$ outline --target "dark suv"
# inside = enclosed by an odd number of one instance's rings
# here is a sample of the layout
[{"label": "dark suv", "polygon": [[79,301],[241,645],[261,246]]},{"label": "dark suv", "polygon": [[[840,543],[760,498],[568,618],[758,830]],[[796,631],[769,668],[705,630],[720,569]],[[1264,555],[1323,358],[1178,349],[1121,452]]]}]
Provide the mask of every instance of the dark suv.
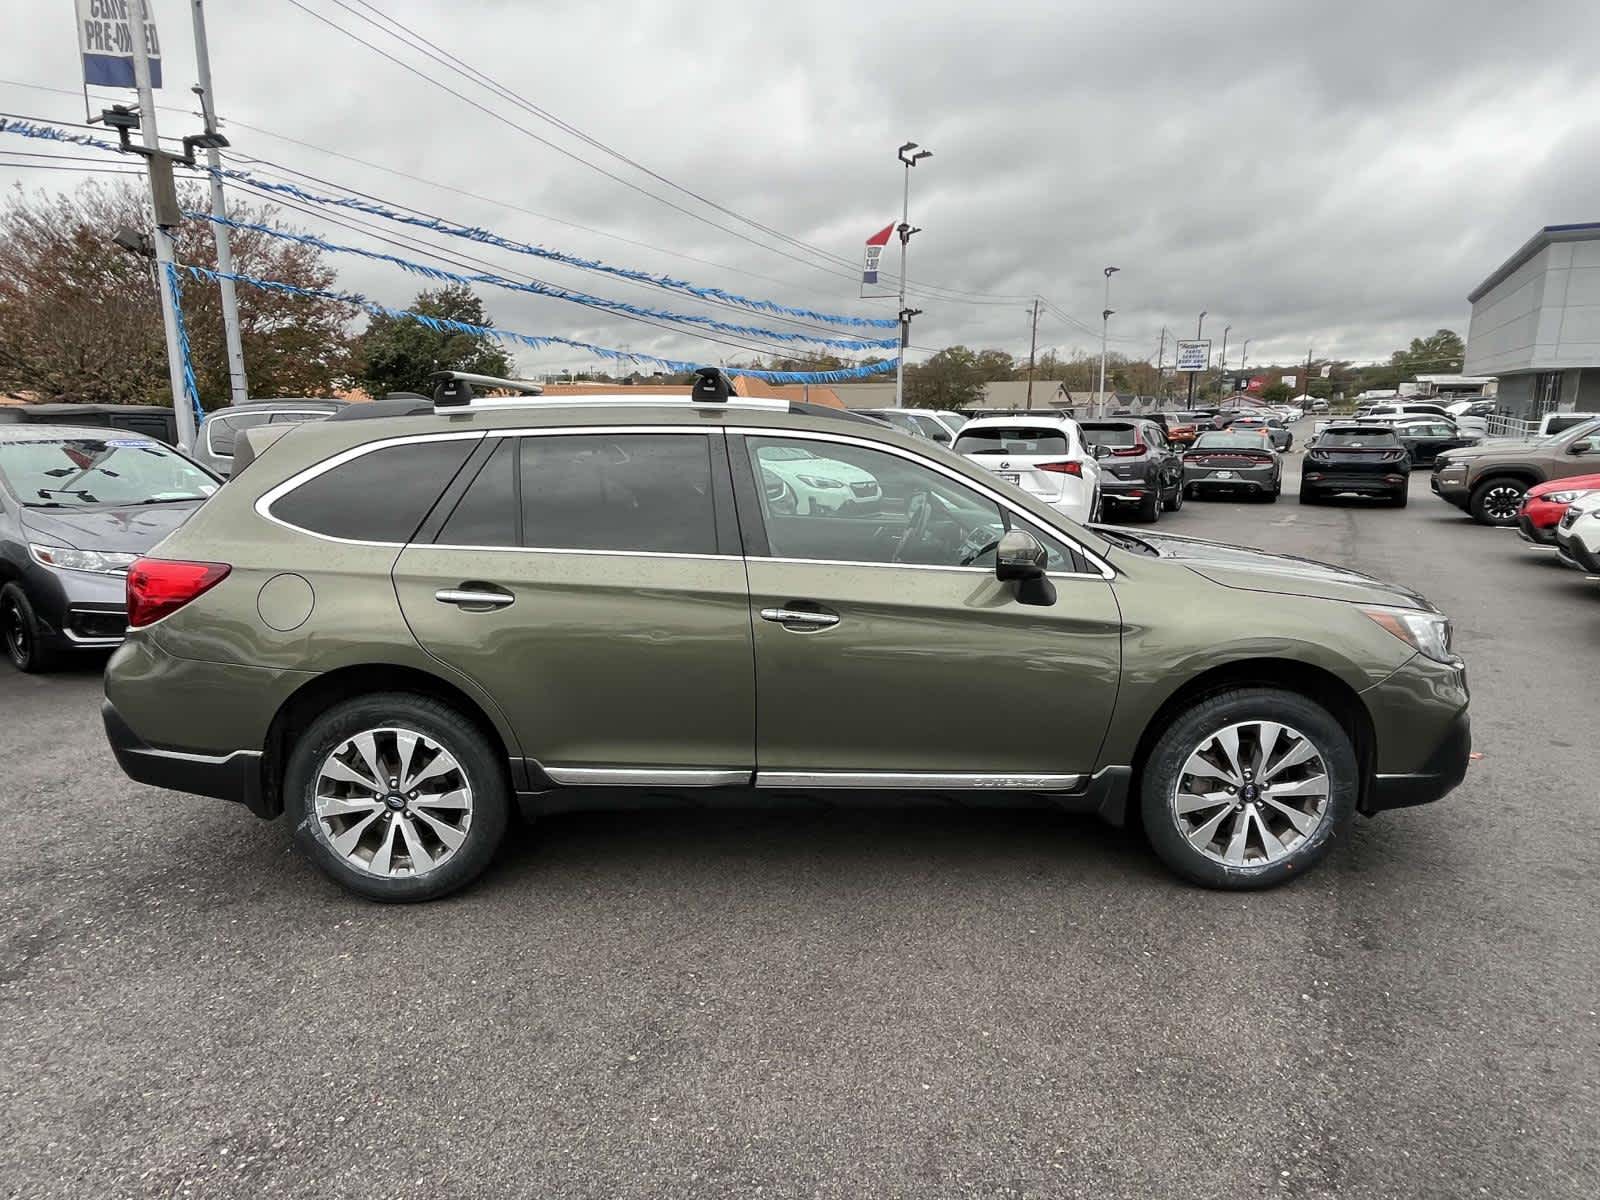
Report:
[{"label": "dark suv", "polygon": [[1135,508],[1140,519],[1150,523],[1158,520],[1162,510],[1177,511],[1183,504],[1183,457],[1171,444],[1161,426],[1154,421],[1130,418],[1079,422],[1085,441],[1101,464],[1101,496],[1103,505]]}]

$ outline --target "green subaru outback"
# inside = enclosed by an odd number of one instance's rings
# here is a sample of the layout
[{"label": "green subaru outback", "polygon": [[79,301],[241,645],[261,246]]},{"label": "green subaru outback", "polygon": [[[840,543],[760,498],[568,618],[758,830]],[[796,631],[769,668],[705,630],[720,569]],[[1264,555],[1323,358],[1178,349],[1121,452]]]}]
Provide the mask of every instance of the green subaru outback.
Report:
[{"label": "green subaru outback", "polygon": [[1082,528],[971,462],[871,420],[786,402],[739,399],[711,376],[688,398],[477,399],[460,387],[429,413],[295,426],[128,573],[129,632],[107,669],[104,723],[119,763],[136,781],[238,801],[263,819],[288,813],[299,845],[333,879],[374,900],[428,900],[465,885],[489,865],[511,818],[586,808],[872,800],[1042,804],[1140,824],[1159,857],[1188,880],[1223,889],[1269,886],[1309,869],[1360,813],[1434,801],[1462,781],[1469,755],[1468,692],[1446,618],[1414,592],[1335,567],[1190,539]]}]

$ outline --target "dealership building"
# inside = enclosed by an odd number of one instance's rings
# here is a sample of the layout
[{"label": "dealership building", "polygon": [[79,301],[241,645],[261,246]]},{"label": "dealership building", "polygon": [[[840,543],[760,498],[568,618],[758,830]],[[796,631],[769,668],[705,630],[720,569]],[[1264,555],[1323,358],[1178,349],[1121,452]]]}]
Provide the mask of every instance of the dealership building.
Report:
[{"label": "dealership building", "polygon": [[1463,369],[1468,376],[1497,376],[1499,406],[1514,417],[1533,418],[1552,411],[1600,411],[1600,224],[1596,223],[1545,226],[1469,295],[1472,308]]}]

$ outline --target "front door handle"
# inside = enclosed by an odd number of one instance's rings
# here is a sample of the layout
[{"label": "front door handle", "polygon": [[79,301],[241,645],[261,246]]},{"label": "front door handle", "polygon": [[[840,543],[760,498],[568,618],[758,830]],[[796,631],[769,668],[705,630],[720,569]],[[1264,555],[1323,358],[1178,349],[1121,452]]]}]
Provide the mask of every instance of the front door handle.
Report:
[{"label": "front door handle", "polygon": [[452,604],[468,610],[483,610],[506,607],[512,604],[515,598],[511,593],[487,585],[475,584],[465,584],[458,588],[438,590],[435,595],[436,601],[445,604]]},{"label": "front door handle", "polygon": [[841,618],[835,613],[824,611],[794,609],[785,607],[776,607],[759,610],[763,620],[789,626],[817,629],[829,628],[838,624]]}]

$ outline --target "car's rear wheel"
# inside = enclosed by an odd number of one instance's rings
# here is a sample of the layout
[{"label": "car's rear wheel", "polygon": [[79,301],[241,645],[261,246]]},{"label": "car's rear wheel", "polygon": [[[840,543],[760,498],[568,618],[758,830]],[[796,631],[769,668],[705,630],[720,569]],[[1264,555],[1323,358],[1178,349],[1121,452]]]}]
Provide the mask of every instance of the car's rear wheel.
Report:
[{"label": "car's rear wheel", "polygon": [[1159,487],[1149,492],[1140,500],[1137,509],[1137,516],[1140,521],[1146,523],[1155,523],[1159,521],[1162,506]]},{"label": "car's rear wheel", "polygon": [[1301,504],[1308,505],[1316,504],[1320,502],[1320,495],[1315,491],[1302,485],[1298,494],[1298,499]]},{"label": "car's rear wheel", "polygon": [[1469,512],[1479,523],[1492,526],[1509,526],[1515,523],[1517,514],[1527,490],[1527,485],[1519,480],[1502,477],[1485,481],[1474,490],[1469,501]]},{"label": "car's rear wheel", "polygon": [[1408,489],[1402,488],[1392,495],[1390,499],[1392,506],[1403,508],[1407,506],[1409,496]]},{"label": "car's rear wheel", "polygon": [[0,589],[0,638],[4,643],[7,656],[17,669],[26,673],[40,673],[50,669],[58,658],[41,625],[24,590],[19,584],[12,582]]},{"label": "car's rear wheel", "polygon": [[1232,690],[1203,700],[1181,714],[1162,734],[1143,766],[1140,807],[1146,832],[1158,856],[1179,875],[1207,887],[1238,890],[1268,887],[1303,873],[1322,859],[1334,839],[1341,836],[1355,810],[1359,787],[1359,764],[1350,737],[1331,713],[1305,696],[1285,690],[1261,687]]},{"label": "car's rear wheel", "polygon": [[399,902],[432,900],[466,885],[485,869],[504,836],[509,814],[509,793],[503,764],[483,733],[458,711],[435,699],[410,693],[381,693],[346,700],[320,715],[291,748],[285,779],[285,803],[298,841],[324,873],[347,888],[374,900]]},{"label": "car's rear wheel", "polygon": [[1185,490],[1181,484],[1175,485],[1171,493],[1163,502],[1163,506],[1167,512],[1176,512],[1182,508],[1185,497]]}]

